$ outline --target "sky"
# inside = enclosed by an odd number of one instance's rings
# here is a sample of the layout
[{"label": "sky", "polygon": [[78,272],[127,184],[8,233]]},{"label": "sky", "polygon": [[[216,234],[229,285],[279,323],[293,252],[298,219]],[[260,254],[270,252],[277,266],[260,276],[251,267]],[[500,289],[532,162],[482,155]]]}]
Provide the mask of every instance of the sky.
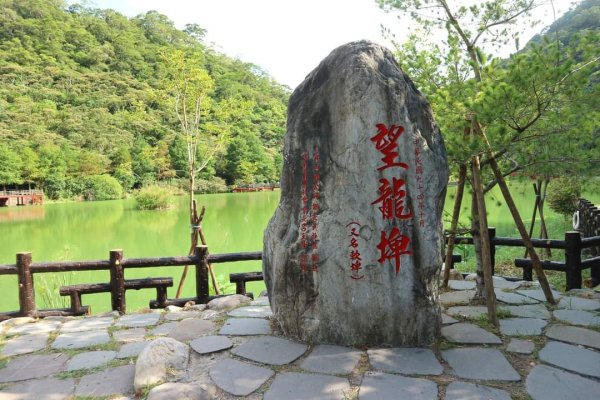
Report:
[{"label": "sky", "polygon": [[[382,25],[390,29],[396,41],[403,42],[410,30],[410,21],[405,18],[399,19],[398,14],[386,13],[377,6],[374,0],[135,0],[91,0],[83,4],[103,9],[110,8],[132,17],[151,10],[155,10],[167,16],[181,29],[188,23],[196,23],[207,31],[205,41],[215,49],[232,57],[255,64],[265,70],[277,81],[293,89],[336,47],[352,41],[366,39],[391,48],[392,44],[381,32]],[[551,23],[553,19],[551,8],[548,6],[537,11],[537,16],[544,21],[544,25]],[[553,0],[559,16],[567,10],[572,0]],[[536,27],[521,37],[523,44],[541,28]],[[511,52],[507,49],[505,56]]]}]

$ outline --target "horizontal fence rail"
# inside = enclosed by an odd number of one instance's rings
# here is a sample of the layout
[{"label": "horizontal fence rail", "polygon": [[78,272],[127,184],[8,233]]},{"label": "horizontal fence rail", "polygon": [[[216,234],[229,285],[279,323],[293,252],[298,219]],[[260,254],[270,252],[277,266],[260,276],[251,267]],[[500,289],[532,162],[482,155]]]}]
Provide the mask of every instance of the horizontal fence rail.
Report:
[{"label": "horizontal fence rail", "polygon": [[[0,265],[0,275],[18,275],[19,311],[0,312],[0,320],[20,316],[43,317],[53,315],[80,315],[89,313],[89,307],[82,305],[81,298],[83,294],[110,292],[112,309],[124,313],[126,308],[125,299],[125,291],[151,288],[156,289],[157,298],[149,303],[151,308],[161,308],[171,305],[182,305],[191,301],[198,303],[205,303],[217,296],[209,296],[209,281],[208,264],[262,260],[262,252],[246,252],[208,255],[207,246],[198,246],[193,256],[185,256],[124,259],[122,250],[113,250],[109,252],[109,260],[43,262],[33,263],[31,253],[17,253],[15,264]],[[95,270],[108,270],[110,274],[110,283],[95,283],[64,286],[59,289],[60,296],[70,296],[72,306],[67,309],[62,308],[58,309],[37,310],[35,304],[35,296],[33,274],[60,272],[94,271]],[[196,296],[191,298],[167,299],[167,287],[173,286],[172,278],[125,279],[124,270],[132,268],[144,268],[195,265],[195,274]],[[245,294],[245,286],[240,290]]]},{"label": "horizontal fence rail", "polygon": [[[578,231],[570,231],[565,233],[565,240],[547,239],[531,239],[534,247],[538,248],[561,249],[565,251],[565,262],[542,260],[541,265],[544,270],[549,270],[565,272],[566,276],[566,290],[582,287],[582,270],[591,269],[591,286],[600,285],[600,255],[587,259],[583,259],[583,251],[590,249],[595,250],[596,246],[600,245],[600,236],[582,238],[582,233]],[[525,247],[524,239],[508,237],[495,237],[495,227],[489,227],[489,237],[492,272],[494,271],[496,246],[517,247]],[[514,259],[515,266],[523,269],[523,279],[531,281],[533,277],[533,267],[531,259]],[[474,237],[459,236],[455,238],[455,245],[467,244],[472,246],[474,242]]]}]

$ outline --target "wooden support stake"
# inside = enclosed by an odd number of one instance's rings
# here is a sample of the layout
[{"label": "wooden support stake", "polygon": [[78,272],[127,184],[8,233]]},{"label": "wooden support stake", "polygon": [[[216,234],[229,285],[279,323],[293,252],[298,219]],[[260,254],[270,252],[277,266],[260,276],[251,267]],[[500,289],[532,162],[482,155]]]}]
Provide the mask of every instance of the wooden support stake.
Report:
[{"label": "wooden support stake", "polygon": [[16,262],[18,277],[19,293],[20,315],[23,316],[34,316],[36,311],[35,302],[35,296],[33,284],[33,277],[31,273],[30,268],[32,261],[32,254],[29,252],[24,252],[22,253],[17,253],[16,258]]},{"label": "wooden support stake", "polygon": [[491,272],[492,278],[495,274],[495,256],[496,252],[495,245],[493,241],[496,236],[496,228],[494,227],[488,227],[488,240],[489,246],[490,260]]},{"label": "wooden support stake", "polygon": [[452,259],[456,234],[460,213],[465,184],[467,168],[466,164],[461,164],[459,167],[459,177],[452,217],[450,232],[446,249],[445,266],[442,287],[447,289],[451,266],[454,264]]},{"label": "wooden support stake", "polygon": [[581,268],[581,234],[577,231],[569,231],[565,233],[565,241],[566,245],[565,250],[566,278],[566,290],[577,289],[581,288],[582,283]]},{"label": "wooden support stake", "polygon": [[481,179],[480,162],[478,155],[473,157],[472,174],[473,191],[475,195],[478,210],[481,246],[481,250],[486,298],[486,302],[488,313],[488,317],[490,321],[495,327],[499,327],[499,323],[496,310],[496,299],[494,290],[490,251],[490,234],[488,230],[487,215]]},{"label": "wooden support stake", "polygon": [[112,310],[117,311],[123,315],[126,311],[125,284],[124,269],[122,265],[123,255],[123,251],[119,249],[120,250],[111,250],[109,255],[110,263],[110,274],[111,296]]},{"label": "wooden support stake", "polygon": [[197,246],[195,250],[195,255],[198,259],[198,263],[195,267],[196,271],[196,294],[197,300],[199,304],[204,304],[208,301],[209,293],[209,281],[208,264],[207,260],[208,250],[207,246]]}]

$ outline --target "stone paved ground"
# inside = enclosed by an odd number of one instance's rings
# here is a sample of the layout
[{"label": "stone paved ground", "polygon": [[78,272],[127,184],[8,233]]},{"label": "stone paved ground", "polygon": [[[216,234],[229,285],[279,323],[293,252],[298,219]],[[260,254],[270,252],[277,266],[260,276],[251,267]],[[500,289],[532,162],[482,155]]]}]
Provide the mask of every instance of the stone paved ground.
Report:
[{"label": "stone paved ground", "polygon": [[[496,281],[501,321],[500,329],[493,329],[487,321],[484,307],[468,303],[474,286],[464,280],[450,284],[453,290],[440,296],[444,312],[443,338],[435,348],[387,348],[357,349],[340,346],[302,344],[277,336],[266,297],[249,303],[249,299],[237,297],[210,306],[194,306],[184,310],[176,308],[121,316],[114,314],[82,318],[47,318],[43,322],[21,317],[0,323],[0,399],[106,399],[147,398],[151,400],[178,399],[331,399],[492,400],[523,399],[548,400],[596,398],[600,392],[600,295],[591,291],[577,291],[575,296],[563,295],[556,307],[542,302],[541,291],[534,285]],[[159,337],[168,337],[189,345],[189,360],[182,371],[169,371],[165,379],[173,382],[154,385],[135,394],[136,359],[147,343]]]}]

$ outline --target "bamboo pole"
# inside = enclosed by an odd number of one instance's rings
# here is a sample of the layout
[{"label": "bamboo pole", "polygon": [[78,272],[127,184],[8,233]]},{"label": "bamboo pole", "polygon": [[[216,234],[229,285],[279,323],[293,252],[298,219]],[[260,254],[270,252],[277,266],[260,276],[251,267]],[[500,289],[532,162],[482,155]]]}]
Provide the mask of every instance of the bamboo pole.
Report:
[{"label": "bamboo pole", "polygon": [[442,287],[447,289],[450,272],[450,265],[451,267],[457,227],[460,215],[460,210],[462,202],[465,184],[467,168],[465,164],[460,164],[459,169],[459,178],[453,211],[450,231],[447,246],[445,260],[445,266]]}]

